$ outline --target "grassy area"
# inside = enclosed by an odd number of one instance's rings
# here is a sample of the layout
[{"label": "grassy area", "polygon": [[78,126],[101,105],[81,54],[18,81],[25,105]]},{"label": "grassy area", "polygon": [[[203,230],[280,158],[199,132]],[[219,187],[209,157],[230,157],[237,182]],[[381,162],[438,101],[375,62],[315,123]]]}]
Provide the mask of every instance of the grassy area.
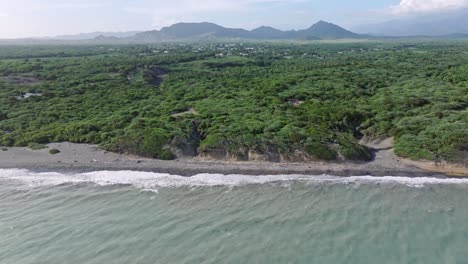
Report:
[{"label": "grassy area", "polygon": [[46,146],[45,145],[33,142],[28,144],[28,148],[30,148],[32,150],[38,150],[45,149],[48,147]]}]

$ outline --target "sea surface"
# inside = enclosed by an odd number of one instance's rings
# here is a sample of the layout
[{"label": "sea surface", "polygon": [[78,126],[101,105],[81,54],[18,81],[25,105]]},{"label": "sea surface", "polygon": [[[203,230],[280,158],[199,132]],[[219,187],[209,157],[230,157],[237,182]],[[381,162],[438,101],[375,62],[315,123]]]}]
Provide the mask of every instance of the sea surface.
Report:
[{"label": "sea surface", "polygon": [[189,178],[170,175],[128,171],[83,173],[37,173],[24,170],[0,170],[0,264],[109,263],[264,263],[268,264],[283,263],[468,263],[468,180],[400,177],[356,177],[342,178],[324,175],[316,176],[278,176],[200,175]]}]

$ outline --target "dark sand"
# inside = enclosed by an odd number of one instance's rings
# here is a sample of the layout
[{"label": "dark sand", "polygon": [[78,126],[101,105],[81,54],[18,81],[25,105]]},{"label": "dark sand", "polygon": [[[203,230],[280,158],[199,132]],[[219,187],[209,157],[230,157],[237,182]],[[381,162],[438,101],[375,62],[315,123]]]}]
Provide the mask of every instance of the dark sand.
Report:
[{"label": "dark sand", "polygon": [[[436,172],[420,169],[414,164],[410,164],[395,156],[392,149],[384,148],[376,152],[376,157],[374,161],[365,163],[339,162],[333,163],[325,162],[303,163],[280,163],[256,162],[211,161],[198,159],[183,159],[172,161],[164,161],[108,152],[98,149],[95,145],[64,143],[54,143],[48,145],[48,149],[38,150],[31,150],[27,148],[9,148],[5,151],[0,150],[0,168],[18,168],[36,171],[83,172],[102,170],[123,170],[146,171],[186,176],[190,176],[202,173],[226,174],[264,175],[297,174],[317,175],[326,174],[340,176],[361,176],[365,175],[378,176],[405,176],[409,177],[432,176],[445,176],[443,171]],[[50,149],[58,149],[62,152],[54,156],[49,153]]]}]

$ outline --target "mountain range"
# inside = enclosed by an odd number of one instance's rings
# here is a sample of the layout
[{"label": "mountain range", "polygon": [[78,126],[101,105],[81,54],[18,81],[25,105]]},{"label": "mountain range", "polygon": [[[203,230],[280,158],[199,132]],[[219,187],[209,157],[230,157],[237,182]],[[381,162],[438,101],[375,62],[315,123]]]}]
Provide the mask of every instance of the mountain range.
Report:
[{"label": "mountain range", "polygon": [[85,33],[74,35],[67,35],[51,37],[21,39],[20,41],[25,41],[34,43],[47,41],[74,42],[78,41],[93,42],[102,42],[106,43],[111,42],[134,43],[182,41],[192,41],[224,39],[266,40],[315,40],[356,39],[370,37],[367,35],[362,35],[354,33],[337,25],[323,21],[319,21],[307,29],[299,30],[292,30],[284,31],[267,26],[262,26],[252,30],[248,30],[237,28],[228,28],[212,23],[205,22],[199,23],[178,23],[158,30],[146,31],[112,32],[101,32]]},{"label": "mountain range", "polygon": [[160,42],[218,40],[226,39],[253,40],[322,40],[357,39],[386,37],[429,37],[452,38],[468,38],[468,9],[455,13],[397,20],[376,24],[357,27],[353,30],[364,34],[354,33],[335,24],[323,21],[318,22],[306,29],[284,31],[267,26],[263,26],[250,30],[235,28],[228,28],[212,23],[205,22],[201,23],[178,23],[160,30],[121,32],[98,32],[42,38],[2,41],[8,43],[14,43],[18,41],[32,44],[45,42],[56,43],[73,43],[77,42],[96,43],[147,43]]},{"label": "mountain range", "polygon": [[230,28],[223,27],[216,24],[206,22],[202,23],[178,23],[169,27],[165,27],[158,31],[156,30],[139,33],[129,39],[139,41],[166,41],[189,40],[231,39],[251,39],[255,40],[267,39],[271,40],[278,39],[295,39],[308,40],[331,39],[343,39],[348,38],[352,39],[365,37],[365,36],[354,33],[334,24],[323,21],[319,22],[306,29],[297,31],[293,30],[289,31],[282,31],[271,27],[263,26],[249,31],[244,29]]}]

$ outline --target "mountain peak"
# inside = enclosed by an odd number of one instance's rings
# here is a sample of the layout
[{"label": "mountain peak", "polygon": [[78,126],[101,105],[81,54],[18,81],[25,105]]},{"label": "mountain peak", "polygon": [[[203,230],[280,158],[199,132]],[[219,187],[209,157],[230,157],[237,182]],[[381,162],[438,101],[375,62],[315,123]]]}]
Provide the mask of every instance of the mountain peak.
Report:
[{"label": "mountain peak", "polygon": [[356,34],[341,27],[335,24],[321,20],[316,23],[309,28],[308,29],[299,31],[302,36],[307,39],[311,37],[316,37],[323,39],[331,39],[354,38],[360,38],[360,35]]},{"label": "mountain peak", "polygon": [[273,27],[267,26],[261,26],[257,28],[256,28],[253,30],[251,31],[258,30],[266,30],[275,29]]},{"label": "mountain peak", "polygon": [[269,26],[262,26],[257,28],[250,31],[250,34],[252,38],[261,39],[283,39],[287,38],[287,34],[286,33],[282,31]]},{"label": "mountain peak", "polygon": [[321,20],[319,21],[314,25],[326,25],[333,24],[326,21],[322,20]]},{"label": "mountain peak", "polygon": [[174,29],[181,28],[192,28],[207,29],[205,30],[211,29],[215,29],[224,28],[214,23],[205,22],[195,23],[180,22],[170,26],[162,28],[161,31]]},{"label": "mountain peak", "polygon": [[259,27],[254,29],[250,32],[282,32],[282,31],[269,26],[261,26]]},{"label": "mountain peak", "polygon": [[319,21],[310,27],[310,28],[319,27],[337,28],[341,28],[341,27],[337,25],[326,21],[321,20]]},{"label": "mountain peak", "polygon": [[166,36],[177,39],[178,38],[191,38],[197,36],[208,35],[216,33],[224,30],[225,28],[216,24],[207,22],[197,23],[191,23],[181,22],[168,27],[165,27],[160,30],[160,33]]}]

